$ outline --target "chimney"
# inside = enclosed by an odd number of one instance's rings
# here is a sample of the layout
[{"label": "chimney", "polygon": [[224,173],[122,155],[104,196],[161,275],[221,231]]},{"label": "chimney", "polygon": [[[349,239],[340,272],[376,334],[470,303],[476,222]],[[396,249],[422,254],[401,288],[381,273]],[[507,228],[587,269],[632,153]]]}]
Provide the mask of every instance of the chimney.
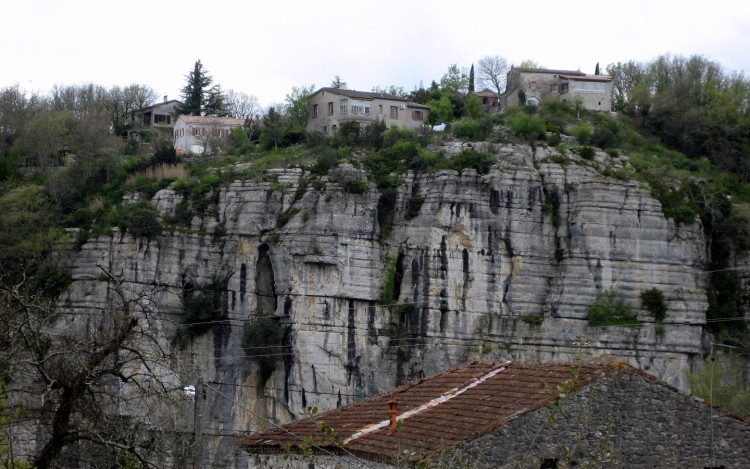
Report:
[{"label": "chimney", "polygon": [[347,83],[345,82],[341,82],[339,88],[339,89],[344,90],[348,90]]},{"label": "chimney", "polygon": [[168,100],[168,96],[166,95],[163,96],[163,101],[166,103]]},{"label": "chimney", "polygon": [[395,433],[397,426],[397,401],[392,400],[388,402],[389,408],[390,425],[389,428],[388,435],[391,435]]}]

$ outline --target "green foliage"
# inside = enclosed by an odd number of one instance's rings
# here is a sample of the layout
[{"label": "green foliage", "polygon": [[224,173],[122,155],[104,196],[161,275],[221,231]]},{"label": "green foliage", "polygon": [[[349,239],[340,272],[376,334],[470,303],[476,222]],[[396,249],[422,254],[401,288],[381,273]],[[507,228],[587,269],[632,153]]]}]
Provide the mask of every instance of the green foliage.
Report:
[{"label": "green foliage", "polygon": [[573,135],[577,141],[581,145],[586,145],[590,143],[593,132],[592,128],[589,124],[581,123],[575,127],[573,131]]},{"label": "green foliage", "polygon": [[303,132],[310,117],[311,101],[312,96],[315,90],[315,85],[311,84],[307,86],[293,87],[291,91],[286,95],[285,99],[287,104],[286,113],[289,120],[290,128],[293,130]]},{"label": "green foliage", "polygon": [[706,315],[709,322],[705,327],[716,336],[717,342],[729,342],[737,346],[740,338],[747,330],[747,325],[745,321],[736,321],[730,320],[741,316],[743,298],[746,294],[743,289],[739,274],[736,270],[722,270],[709,273],[709,284],[707,289],[708,309]]},{"label": "green foliage", "polygon": [[243,334],[242,343],[246,355],[259,366],[260,382],[264,385],[271,376],[281,356],[285,353],[283,348],[281,347],[284,335],[284,328],[279,318],[263,310],[257,310],[251,316],[250,320],[245,323]]},{"label": "green foliage", "polygon": [[53,206],[47,198],[42,187],[35,185],[22,185],[8,191],[0,196],[0,246],[0,270],[6,272],[12,271],[11,266],[18,267],[33,259],[39,259],[50,250],[54,244],[61,236],[61,232],[56,226],[56,217]]},{"label": "green foliage", "polygon": [[560,227],[561,217],[560,209],[561,203],[561,197],[560,192],[557,186],[555,186],[550,190],[545,190],[546,199],[542,207],[542,211],[546,214],[550,215],[552,220],[553,225],[556,229]]},{"label": "green foliage", "polygon": [[527,324],[534,326],[539,326],[542,324],[543,320],[544,319],[540,316],[528,315],[522,315],[524,316],[520,316],[521,322],[522,321]]},{"label": "green foliage", "polygon": [[226,279],[215,278],[209,283],[195,287],[188,285],[184,288],[182,300],[183,316],[182,324],[175,337],[175,342],[183,348],[189,340],[205,333],[212,329],[216,322],[222,315],[222,295],[226,288]]},{"label": "green foliage", "polygon": [[425,199],[424,196],[418,195],[413,195],[409,201],[409,205],[405,214],[404,217],[406,220],[410,220],[418,216],[420,210],[423,203]]},{"label": "green foliage", "polygon": [[595,155],[595,151],[593,147],[587,146],[576,147],[577,154],[578,153],[583,159],[588,160],[593,160]]},{"label": "green foliage", "polygon": [[538,117],[522,113],[510,119],[508,125],[511,131],[516,135],[528,141],[534,149],[535,142],[544,136],[546,132],[546,126],[544,120]]},{"label": "green foliage", "polygon": [[598,326],[621,325],[633,327],[640,326],[640,322],[634,313],[631,306],[626,302],[623,294],[617,290],[609,289],[596,295],[596,299],[587,309],[587,315],[590,326]]},{"label": "green foliage", "polygon": [[551,147],[556,147],[561,144],[561,137],[559,133],[554,133],[548,137],[547,140],[547,144]]},{"label": "green foliage", "polygon": [[210,116],[226,116],[225,97],[219,85],[213,85],[213,77],[203,68],[203,64],[199,60],[195,62],[193,70],[188,73],[185,77],[186,83],[182,90],[182,104],[175,109],[176,114],[187,114],[195,116],[205,115]]},{"label": "green foliage", "polygon": [[430,108],[428,118],[430,123],[434,124],[441,123],[451,123],[454,119],[455,106],[448,96],[442,96],[438,99],[434,99],[427,102],[427,104]]},{"label": "green foliage", "polygon": [[300,212],[301,208],[293,207],[281,214],[280,214],[277,220],[276,228],[281,228],[285,226],[291,219],[293,217]]},{"label": "green foliage", "polygon": [[703,372],[688,375],[691,388],[691,393],[712,405],[716,405],[727,411],[746,419],[750,418],[750,386],[746,386],[743,380],[743,361],[741,357],[735,354],[722,355],[718,358],[710,357],[706,358]]},{"label": "green foliage", "polygon": [[469,118],[474,119],[478,119],[482,117],[484,113],[482,107],[482,105],[479,100],[475,95],[471,94],[466,100],[465,105],[465,113]]},{"label": "green foliage", "polygon": [[392,305],[397,299],[395,297],[396,275],[396,271],[397,259],[388,257],[384,259],[383,275],[381,282],[381,291],[379,301],[380,305]]},{"label": "green foliage", "polygon": [[126,203],[114,208],[110,214],[109,219],[111,225],[118,226],[121,230],[126,231],[136,237],[141,237],[152,238],[159,234],[161,227],[158,212],[150,207],[148,202],[141,201],[134,203]]},{"label": "green foliage", "polygon": [[480,118],[461,119],[452,123],[452,131],[455,137],[468,140],[485,140],[492,130],[492,124],[489,117]]},{"label": "green foliage", "polygon": [[491,168],[496,162],[494,158],[485,153],[476,151],[473,149],[466,149],[451,157],[447,164],[448,168],[458,171],[459,173],[468,168],[472,168],[476,170],[479,175],[483,175],[488,174]]},{"label": "green foliage", "polygon": [[642,309],[643,309],[651,313],[656,321],[661,322],[666,318],[666,313],[668,308],[663,293],[655,287],[650,289],[642,291],[640,296],[641,298]]}]

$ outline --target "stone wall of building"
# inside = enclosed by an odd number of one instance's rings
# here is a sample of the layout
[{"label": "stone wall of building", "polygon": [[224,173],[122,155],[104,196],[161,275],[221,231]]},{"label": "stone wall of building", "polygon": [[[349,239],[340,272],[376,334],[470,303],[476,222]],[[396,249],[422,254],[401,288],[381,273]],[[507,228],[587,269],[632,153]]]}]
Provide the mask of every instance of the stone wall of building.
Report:
[{"label": "stone wall of building", "polygon": [[637,372],[624,371],[609,376],[551,404],[520,417],[484,436],[464,444],[456,450],[482,468],[544,467],[543,463],[557,461],[557,468],[582,467],[609,467],[646,468],[665,467],[698,468],[712,467],[737,468],[746,467],[750,457],[750,425],[723,413],[669,386],[663,385]]}]

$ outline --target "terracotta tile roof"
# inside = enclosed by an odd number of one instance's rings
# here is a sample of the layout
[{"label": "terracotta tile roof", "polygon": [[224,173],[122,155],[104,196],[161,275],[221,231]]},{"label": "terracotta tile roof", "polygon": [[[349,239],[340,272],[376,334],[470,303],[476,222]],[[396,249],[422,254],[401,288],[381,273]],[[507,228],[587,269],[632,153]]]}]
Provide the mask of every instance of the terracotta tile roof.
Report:
[{"label": "terracotta tile roof", "polygon": [[[252,453],[282,453],[284,444],[299,445],[301,436],[315,436],[316,445],[328,451],[339,453],[341,449],[324,437],[319,426],[324,420],[347,451],[372,458],[392,460],[398,450],[401,459],[417,460],[488,432],[519,416],[545,405],[554,400],[560,392],[559,386],[569,383],[577,389],[617,369],[617,364],[588,364],[576,366],[577,378],[572,380],[573,364],[505,363],[475,362],[398,388],[393,392],[364,400],[355,404],[330,411],[243,439],[239,443]],[[397,419],[403,422],[396,435],[389,435],[389,404],[392,399],[398,403]]]},{"label": "terracotta tile roof", "polygon": [[235,126],[244,124],[244,119],[236,118],[205,116],[180,115],[178,119],[181,119],[188,124],[217,125],[230,125]]}]

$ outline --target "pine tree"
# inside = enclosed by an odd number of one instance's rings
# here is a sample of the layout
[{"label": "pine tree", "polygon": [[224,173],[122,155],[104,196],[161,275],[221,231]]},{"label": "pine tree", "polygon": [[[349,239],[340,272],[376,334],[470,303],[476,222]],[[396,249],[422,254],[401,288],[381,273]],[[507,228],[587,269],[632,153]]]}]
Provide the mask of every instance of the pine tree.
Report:
[{"label": "pine tree", "polygon": [[211,86],[214,78],[203,69],[203,65],[199,59],[195,62],[194,69],[189,74],[185,76],[187,83],[182,89],[182,98],[183,104],[176,108],[177,114],[187,114],[197,116],[203,115],[214,116],[222,116],[226,115],[226,107],[224,101],[224,96],[219,85]]},{"label": "pine tree", "polygon": [[475,89],[474,78],[475,77],[474,72],[474,66],[472,63],[469,74],[469,79],[468,90],[469,94],[474,93]]},{"label": "pine tree", "polygon": [[595,75],[600,75],[600,69],[599,62],[596,63],[595,71]]}]

